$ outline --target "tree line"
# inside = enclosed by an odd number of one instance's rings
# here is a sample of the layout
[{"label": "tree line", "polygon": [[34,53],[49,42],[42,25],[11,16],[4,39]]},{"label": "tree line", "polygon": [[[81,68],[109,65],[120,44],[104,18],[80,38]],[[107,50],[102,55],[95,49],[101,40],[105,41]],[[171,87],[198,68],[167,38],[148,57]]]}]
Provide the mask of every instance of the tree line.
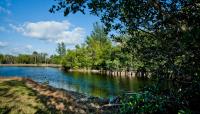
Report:
[{"label": "tree line", "polygon": [[37,64],[48,63],[46,64],[50,63],[54,63],[52,62],[50,56],[49,58],[47,53],[39,53],[35,51],[31,54],[21,54],[14,56],[16,55],[12,55],[4,54],[6,55],[0,54],[0,64]]}]

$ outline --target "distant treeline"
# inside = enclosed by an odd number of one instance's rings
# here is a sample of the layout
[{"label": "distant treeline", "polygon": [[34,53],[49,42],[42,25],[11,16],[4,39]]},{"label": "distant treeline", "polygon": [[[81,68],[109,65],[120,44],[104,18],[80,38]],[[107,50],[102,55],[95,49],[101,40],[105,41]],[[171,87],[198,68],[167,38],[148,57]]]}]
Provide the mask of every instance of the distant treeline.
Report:
[{"label": "distant treeline", "polygon": [[52,62],[50,57],[48,57],[47,53],[39,53],[35,51],[31,54],[20,54],[16,56],[12,55],[6,55],[0,54],[0,64],[35,64],[50,63],[54,63]]}]

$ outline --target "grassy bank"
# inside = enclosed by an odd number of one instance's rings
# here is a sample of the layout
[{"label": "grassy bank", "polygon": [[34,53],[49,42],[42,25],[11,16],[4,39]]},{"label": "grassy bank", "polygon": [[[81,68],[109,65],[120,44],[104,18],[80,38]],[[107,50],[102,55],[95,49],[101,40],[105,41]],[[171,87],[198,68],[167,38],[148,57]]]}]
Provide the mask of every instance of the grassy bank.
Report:
[{"label": "grassy bank", "polygon": [[15,80],[7,80],[3,79],[5,80],[0,80],[0,114],[8,113],[12,114],[23,113],[28,113],[33,114],[40,111],[46,111],[46,108],[44,104],[37,98],[37,94],[36,91],[33,90],[26,86],[25,87],[25,83],[23,81]]},{"label": "grassy bank", "polygon": [[14,78],[0,78],[0,114],[30,114],[41,113],[45,114],[58,113],[71,113],[79,114],[94,113],[109,113],[105,110],[103,110],[100,108],[108,102],[106,101],[101,101],[101,100],[97,98],[85,99],[87,98],[83,95],[73,92],[66,91],[59,89],[53,88],[49,86],[39,84],[29,79],[17,78],[12,77]]}]

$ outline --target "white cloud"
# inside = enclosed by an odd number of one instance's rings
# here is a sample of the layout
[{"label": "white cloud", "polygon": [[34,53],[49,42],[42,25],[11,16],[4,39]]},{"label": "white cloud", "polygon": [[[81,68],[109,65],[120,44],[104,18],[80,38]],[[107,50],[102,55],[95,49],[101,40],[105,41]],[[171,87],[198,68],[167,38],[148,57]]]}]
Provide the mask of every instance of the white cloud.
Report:
[{"label": "white cloud", "polygon": [[12,14],[11,13],[11,11],[1,6],[0,7],[0,13],[4,13],[8,15]]},{"label": "white cloud", "polygon": [[78,44],[83,42],[83,39],[85,35],[85,32],[83,28],[79,27],[75,27],[69,22],[65,20],[63,21],[47,21],[31,22],[27,22],[23,24],[18,26],[11,24],[10,25],[11,28],[25,36],[26,36],[37,39],[46,41],[59,43],[60,42],[64,42],[69,45],[73,45]]},{"label": "white cloud", "polygon": [[0,40],[0,47],[6,47],[7,46],[7,42],[1,42]]}]

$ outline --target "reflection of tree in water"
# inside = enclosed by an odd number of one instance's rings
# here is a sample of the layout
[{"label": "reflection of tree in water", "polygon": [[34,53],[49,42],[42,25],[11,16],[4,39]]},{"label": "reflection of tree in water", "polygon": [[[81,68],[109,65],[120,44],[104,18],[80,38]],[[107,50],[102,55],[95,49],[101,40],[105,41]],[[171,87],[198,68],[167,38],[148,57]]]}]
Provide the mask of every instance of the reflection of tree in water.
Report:
[{"label": "reflection of tree in water", "polygon": [[136,72],[136,77],[140,78],[144,78],[143,79],[148,77],[148,73],[145,68],[146,67],[139,67]]},{"label": "reflection of tree in water", "polygon": [[[14,75],[21,76],[23,77],[28,76],[28,78],[31,78],[36,81],[41,83],[45,82],[49,82],[45,84],[58,88],[63,88],[63,89],[77,92],[82,93],[89,95],[92,95],[100,97],[104,97],[109,96],[118,95],[124,91],[136,91],[140,82],[137,82],[136,79],[129,78],[123,77],[125,78],[120,77],[110,76],[100,75],[88,73],[65,73],[55,68],[34,67],[10,67],[8,68],[0,69],[1,74],[9,76]],[[14,70],[17,72],[10,72]]]}]

